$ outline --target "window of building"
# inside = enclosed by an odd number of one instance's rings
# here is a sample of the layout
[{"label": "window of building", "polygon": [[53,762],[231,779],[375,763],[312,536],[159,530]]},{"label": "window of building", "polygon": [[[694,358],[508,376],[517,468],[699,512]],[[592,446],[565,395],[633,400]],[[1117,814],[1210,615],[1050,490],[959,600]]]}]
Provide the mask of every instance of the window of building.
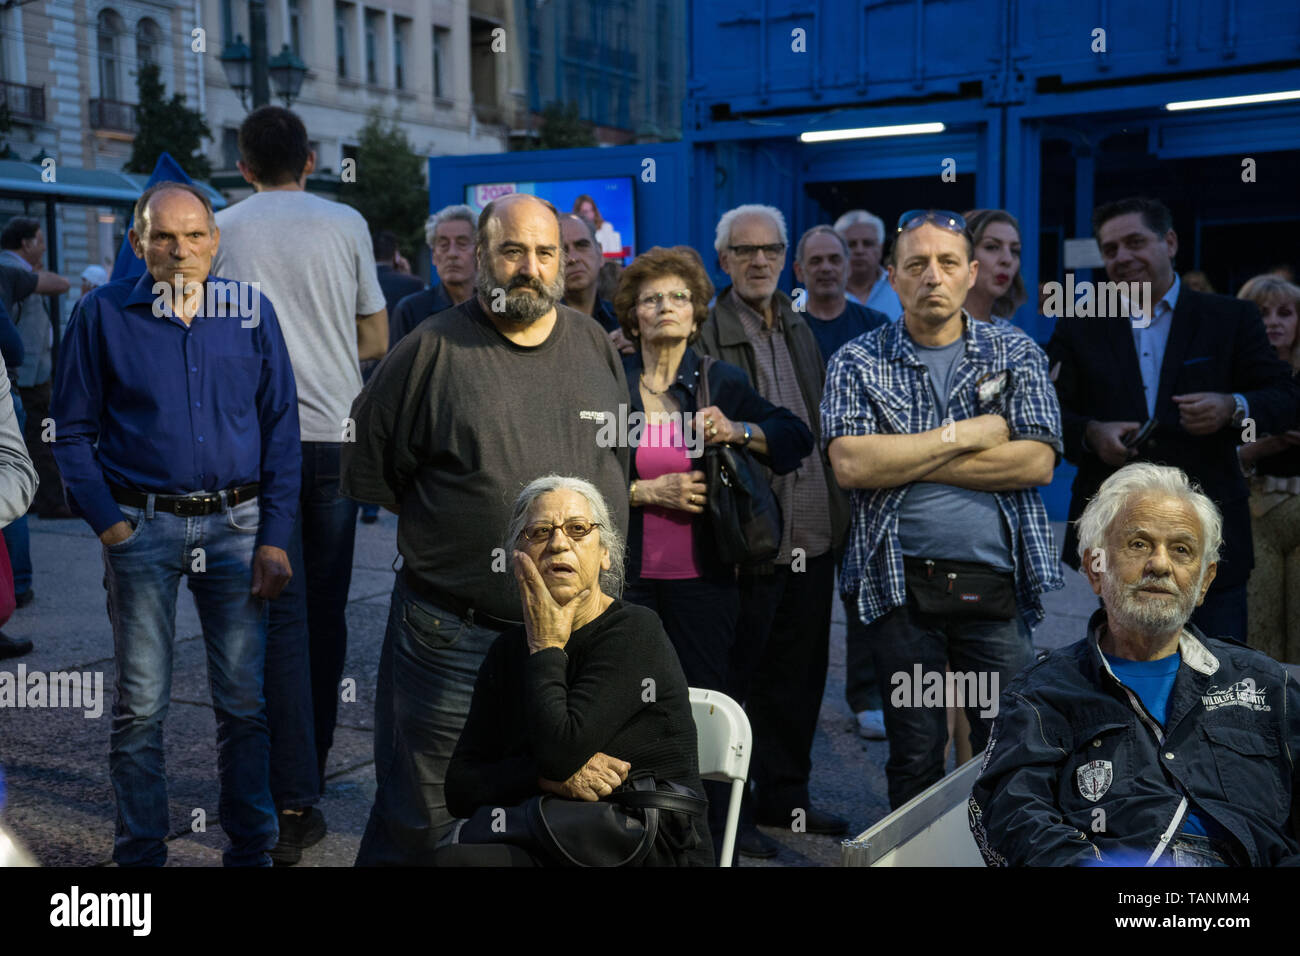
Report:
[{"label": "window of building", "polygon": [[298,56],[302,57],[301,34],[301,5],[300,0],[288,0],[289,36],[288,40],[291,50]]},{"label": "window of building", "polygon": [[100,98],[108,100],[118,100],[120,96],[119,76],[120,70],[120,56],[119,37],[123,30],[123,23],[119,15],[111,9],[100,10],[98,18],[97,41],[99,65]]},{"label": "window of building", "polygon": [[347,44],[348,34],[347,25],[348,13],[346,5],[340,3],[335,6],[335,24],[337,67],[338,78],[344,78],[348,75],[347,52]]},{"label": "window of building", "polygon": [[393,52],[395,83],[396,88],[401,90],[406,88],[404,70],[405,50],[410,28],[410,21],[400,17],[394,19]]},{"label": "window of building", "polygon": [[444,27],[434,26],[433,31],[433,85],[435,98],[448,98],[450,91],[450,82],[448,73],[450,66],[449,57],[451,33],[450,29]]},{"label": "window of building", "polygon": [[136,47],[136,56],[139,64],[152,63],[159,64],[159,53],[161,46],[161,31],[156,22],[148,18],[144,18],[137,24]]},{"label": "window of building", "polygon": [[221,152],[222,160],[222,169],[231,170],[237,168],[237,162],[241,158],[238,143],[238,129],[227,127],[222,130]]},{"label": "window of building", "polygon": [[220,8],[222,32],[222,39],[223,45],[231,43],[234,39],[234,32],[232,0],[221,0]]},{"label": "window of building", "polygon": [[378,67],[377,60],[378,38],[378,17],[368,13],[365,18],[365,49],[366,81],[371,84],[378,84]]}]

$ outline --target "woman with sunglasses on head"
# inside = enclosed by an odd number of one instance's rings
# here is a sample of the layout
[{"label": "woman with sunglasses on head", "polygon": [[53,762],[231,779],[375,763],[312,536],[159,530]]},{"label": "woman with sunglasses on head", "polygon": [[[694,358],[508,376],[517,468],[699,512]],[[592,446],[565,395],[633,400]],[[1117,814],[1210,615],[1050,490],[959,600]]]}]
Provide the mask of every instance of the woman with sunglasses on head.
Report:
[{"label": "woman with sunglasses on head", "polygon": [[703,359],[693,348],[714,290],[697,252],[687,246],[655,247],[640,256],[623,272],[612,303],[624,332],[638,351],[625,360],[630,399],[629,421],[643,416],[643,428],[631,427],[628,442],[634,444],[631,469],[627,599],[655,610],[661,617],[691,687],[728,691],[729,659],[739,612],[739,592],[734,566],[724,566],[716,559],[706,511],[709,491],[704,484],[703,445],[725,442],[749,448],[759,461],[779,475],[793,470],[812,449],[811,431],[790,411],[767,402],[751,387],[743,371],[727,363],[713,362],[707,375],[711,405],[697,408],[697,390]]},{"label": "woman with sunglasses on head", "polygon": [[965,300],[965,307],[972,317],[1006,327],[1017,328],[1009,318],[1028,298],[1021,271],[1021,237],[1018,222],[1010,213],[999,209],[976,209],[965,213],[964,218],[974,246],[974,258],[979,264],[976,280]]}]

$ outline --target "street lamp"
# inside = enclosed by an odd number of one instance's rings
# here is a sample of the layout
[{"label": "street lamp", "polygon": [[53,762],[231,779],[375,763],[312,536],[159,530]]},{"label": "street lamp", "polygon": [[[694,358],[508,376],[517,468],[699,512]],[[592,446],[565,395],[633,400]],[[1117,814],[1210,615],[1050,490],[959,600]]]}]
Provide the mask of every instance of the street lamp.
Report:
[{"label": "street lamp", "polygon": [[235,41],[227,44],[220,57],[221,64],[229,85],[236,92],[242,105],[247,109],[247,95],[252,83],[252,66],[253,60],[251,50],[243,41],[242,35],[237,35]]},{"label": "street lamp", "polygon": [[226,45],[220,58],[228,83],[240,98],[241,104],[248,108],[247,98],[250,91],[253,109],[266,105],[270,99],[269,79],[274,81],[276,94],[289,106],[299,93],[307,70],[306,64],[285,44],[279,54],[268,62],[266,11],[265,0],[249,0],[249,16],[251,48],[243,42],[242,35],[237,35],[235,41]]},{"label": "street lamp", "polygon": [[291,104],[292,100],[298,96],[307,71],[307,66],[290,48],[288,44],[284,44],[280,53],[269,61],[269,74],[277,95],[283,99],[287,109]]}]

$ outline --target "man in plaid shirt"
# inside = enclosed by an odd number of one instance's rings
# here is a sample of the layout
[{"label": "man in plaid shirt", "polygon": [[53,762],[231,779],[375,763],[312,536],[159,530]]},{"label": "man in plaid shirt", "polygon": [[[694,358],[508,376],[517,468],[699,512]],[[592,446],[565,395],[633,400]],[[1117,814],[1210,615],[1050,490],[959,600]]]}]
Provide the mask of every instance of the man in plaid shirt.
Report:
[{"label": "man in plaid shirt", "polygon": [[[904,306],[903,318],[846,343],[831,361],[821,407],[822,435],[838,484],[852,492],[852,523],[841,584],[869,630],[891,752],[886,768],[891,807],[898,807],[943,777],[947,704],[964,705],[975,751],[985,747],[1000,688],[1033,659],[1030,629],[1044,617],[1039,594],[1063,586],[1048,519],[1036,486],[1049,484],[1062,452],[1060,411],[1042,351],[1025,333],[972,319],[961,307],[979,269],[964,220],[955,213],[917,209],[901,217],[888,275]],[[946,692],[923,695],[919,682]],[[960,679],[944,680],[947,666]]]}]

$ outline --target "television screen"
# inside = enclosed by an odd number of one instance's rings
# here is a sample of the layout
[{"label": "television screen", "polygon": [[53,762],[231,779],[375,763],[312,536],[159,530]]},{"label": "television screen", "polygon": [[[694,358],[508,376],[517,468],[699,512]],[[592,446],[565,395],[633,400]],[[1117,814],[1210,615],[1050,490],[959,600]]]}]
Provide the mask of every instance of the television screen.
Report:
[{"label": "television screen", "polygon": [[532,194],[552,202],[561,213],[575,213],[589,219],[597,228],[597,237],[606,260],[627,263],[636,255],[633,186],[631,177],[606,178],[534,182],[496,183],[467,185],[465,201],[477,215],[491,201],[501,196],[517,192]]}]

